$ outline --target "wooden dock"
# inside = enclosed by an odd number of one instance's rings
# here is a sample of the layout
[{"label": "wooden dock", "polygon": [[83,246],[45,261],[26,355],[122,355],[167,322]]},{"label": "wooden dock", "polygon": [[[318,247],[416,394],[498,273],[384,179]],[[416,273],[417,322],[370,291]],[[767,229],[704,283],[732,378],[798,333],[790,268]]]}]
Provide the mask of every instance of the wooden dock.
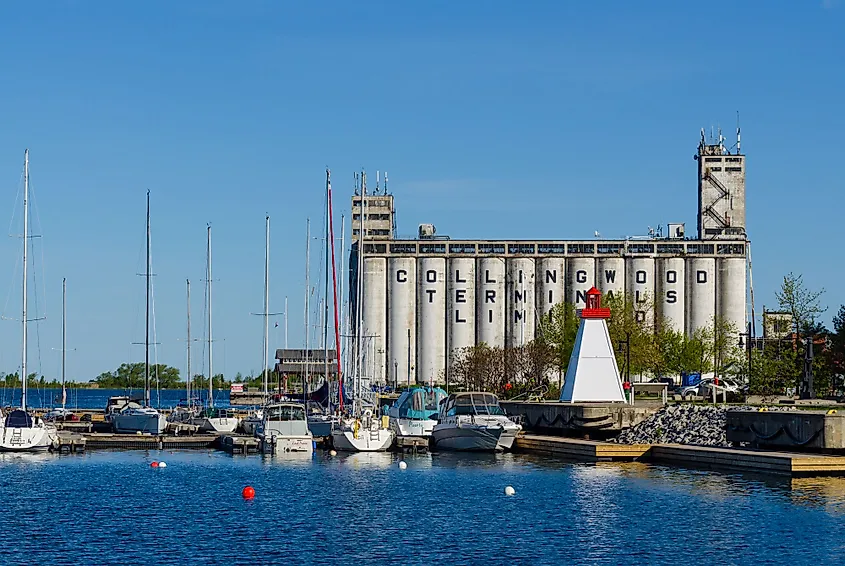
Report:
[{"label": "wooden dock", "polygon": [[520,451],[560,455],[585,461],[631,461],[640,459],[648,452],[651,446],[646,444],[629,445],[542,435],[525,434],[517,437],[515,447]]},{"label": "wooden dock", "polygon": [[515,449],[519,451],[557,455],[587,462],[612,461],[639,461],[695,468],[702,468],[733,472],[751,472],[761,474],[794,477],[822,476],[827,475],[845,476],[845,456],[834,456],[737,448],[722,448],[687,445],[626,445],[607,442],[528,434],[516,438]]},{"label": "wooden dock", "polygon": [[225,451],[234,454],[255,454],[259,453],[259,440],[253,436],[229,434],[224,434],[219,437],[219,447]]},{"label": "wooden dock", "polygon": [[177,436],[142,434],[91,433],[83,435],[87,447],[93,449],[107,449],[111,448],[156,450],[171,449],[185,449],[212,448],[217,440],[217,434],[201,434],[189,436]]}]

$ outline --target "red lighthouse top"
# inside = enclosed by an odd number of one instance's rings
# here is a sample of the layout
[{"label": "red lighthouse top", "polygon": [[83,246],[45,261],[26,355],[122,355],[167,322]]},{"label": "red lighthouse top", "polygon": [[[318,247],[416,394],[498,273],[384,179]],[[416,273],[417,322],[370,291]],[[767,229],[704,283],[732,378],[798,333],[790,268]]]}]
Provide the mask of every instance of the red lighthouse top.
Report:
[{"label": "red lighthouse top", "polygon": [[594,287],[593,287],[586,292],[586,307],[580,310],[579,315],[582,319],[608,319],[611,315],[610,308],[601,308],[601,292]]}]

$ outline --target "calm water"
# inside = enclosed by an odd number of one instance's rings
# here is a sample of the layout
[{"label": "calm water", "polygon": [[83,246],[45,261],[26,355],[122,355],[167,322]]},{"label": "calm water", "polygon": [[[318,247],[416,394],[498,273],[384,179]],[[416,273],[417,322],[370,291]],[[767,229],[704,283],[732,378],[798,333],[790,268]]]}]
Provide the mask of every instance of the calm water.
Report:
[{"label": "calm water", "polygon": [[[330,458],[323,453],[297,460],[225,455],[217,452],[97,452],[68,456],[0,455],[0,496],[5,514],[0,545],[0,563],[102,564],[107,563],[166,564],[352,564],[359,562],[378,564],[641,564],[652,563],[723,564],[825,564],[841,560],[845,543],[845,480],[791,480],[767,482],[750,478],[630,464],[576,465],[515,455],[434,455],[409,458],[407,470],[399,470],[392,454],[360,454]],[[254,501],[244,501],[239,493],[248,484],[258,492]],[[167,461],[167,469],[149,468],[153,459]],[[506,484],[517,489],[513,498],[502,495]]]},{"label": "calm water", "polygon": [[[127,391],[123,389],[67,389],[67,407],[73,409],[77,408],[86,409],[104,409],[110,396],[126,395]],[[28,388],[28,406],[35,408],[52,408],[61,405],[61,389],[50,389]],[[164,408],[171,408],[186,397],[185,390],[162,390],[158,392],[154,388],[151,392],[151,402],[153,406]],[[0,388],[0,406],[20,404],[21,393],[20,389]],[[230,402],[229,389],[214,392],[214,402],[217,407],[228,407]],[[133,397],[143,398],[143,389],[133,389],[131,393]],[[207,398],[207,391],[202,391],[202,400]]]}]

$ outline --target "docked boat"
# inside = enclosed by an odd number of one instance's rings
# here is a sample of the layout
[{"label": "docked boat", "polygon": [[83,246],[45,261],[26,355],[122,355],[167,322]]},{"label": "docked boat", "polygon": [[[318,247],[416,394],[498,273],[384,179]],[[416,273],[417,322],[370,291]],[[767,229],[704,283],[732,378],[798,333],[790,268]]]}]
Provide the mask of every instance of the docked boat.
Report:
[{"label": "docked boat", "polygon": [[307,414],[308,428],[313,436],[319,438],[329,437],[333,428],[339,424],[339,418],[326,410],[319,403],[312,401],[308,401],[306,405],[307,409]]},{"label": "docked boat", "polygon": [[166,417],[156,409],[150,406],[150,335],[151,266],[150,197],[149,191],[147,192],[146,227],[146,269],[144,274],[146,283],[145,308],[145,341],[144,384],[144,397],[140,404],[127,399],[120,409],[112,409],[110,421],[115,432],[122,433],[147,433],[155,435],[163,434],[167,425]]},{"label": "docked boat", "polygon": [[404,392],[400,396],[388,410],[389,426],[397,437],[430,437],[433,429],[437,422],[440,401],[447,397],[447,393],[442,389],[434,387],[414,387]]},{"label": "docked boat", "polygon": [[509,419],[501,408],[497,397],[491,393],[479,392],[463,392],[449,395],[441,404],[437,425],[433,427],[432,436],[433,446],[437,449],[463,451],[503,451],[511,448],[521,427]]},{"label": "docked boat", "polygon": [[243,432],[248,435],[254,436],[258,428],[264,420],[264,410],[260,408],[250,411],[246,417],[242,419],[240,425]]},{"label": "docked boat", "polygon": [[4,416],[0,415],[0,451],[13,452],[29,452],[47,450],[59,439],[57,429],[29,411],[27,407],[28,316],[27,309],[28,305],[27,286],[28,269],[27,253],[30,241],[29,226],[29,169],[28,150],[26,150],[24,168],[23,221],[22,287],[23,291],[22,306],[22,346],[21,369],[22,382],[21,391],[21,406],[10,411]]},{"label": "docked boat", "polygon": [[262,421],[256,429],[255,434],[259,439],[262,452],[274,454],[296,452],[313,453],[313,437],[308,427],[304,405],[297,403],[273,403],[264,408]]},{"label": "docked boat", "polygon": [[357,416],[345,419],[341,419],[332,432],[332,440],[334,448],[341,451],[360,452],[366,452],[385,451],[389,449],[395,437],[394,432],[385,426],[380,418],[374,416],[371,409],[365,409]]},{"label": "docked boat", "polygon": [[233,433],[238,428],[240,421],[234,409],[209,407],[204,409],[195,417],[191,420],[191,424],[198,425],[200,431],[219,433]]}]

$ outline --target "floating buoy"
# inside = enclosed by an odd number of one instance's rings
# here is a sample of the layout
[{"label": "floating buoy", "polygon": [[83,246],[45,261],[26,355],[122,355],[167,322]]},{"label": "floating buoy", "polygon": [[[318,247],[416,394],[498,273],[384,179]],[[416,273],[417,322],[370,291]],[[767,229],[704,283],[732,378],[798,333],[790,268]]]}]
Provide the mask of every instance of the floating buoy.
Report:
[{"label": "floating buoy", "polygon": [[504,494],[507,496],[512,496],[516,494],[515,489],[511,486],[506,486],[504,489]]},{"label": "floating buoy", "polygon": [[251,499],[255,497],[255,492],[254,488],[250,486],[245,486],[242,491],[242,495],[244,499]]},{"label": "floating buoy", "polygon": [[158,467],[161,468],[166,468],[167,466],[168,465],[164,462],[162,461],[158,463]]},{"label": "floating buoy", "polygon": [[332,456],[336,456],[337,454],[338,453],[334,450],[330,450],[329,455]]},{"label": "floating buoy", "polygon": [[149,465],[153,468],[157,468],[159,467],[159,463],[156,461],[154,461]]},{"label": "floating buoy", "polygon": [[407,463],[404,461],[400,461],[398,464],[399,469],[401,470],[405,470],[407,467]]}]

